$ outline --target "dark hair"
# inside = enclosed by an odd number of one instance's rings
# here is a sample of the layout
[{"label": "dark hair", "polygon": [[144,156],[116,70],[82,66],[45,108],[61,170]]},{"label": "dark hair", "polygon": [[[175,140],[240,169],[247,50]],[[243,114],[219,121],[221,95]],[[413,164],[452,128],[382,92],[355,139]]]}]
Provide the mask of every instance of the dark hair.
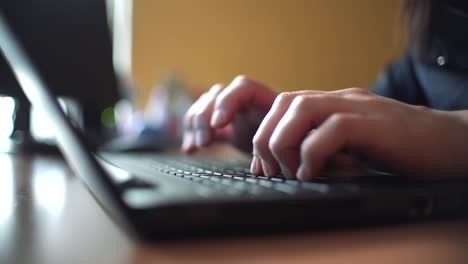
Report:
[{"label": "dark hair", "polygon": [[429,52],[437,30],[438,11],[440,7],[438,0],[404,0],[402,4],[402,18],[404,29],[406,33],[406,39],[408,46],[412,49],[419,55]]}]

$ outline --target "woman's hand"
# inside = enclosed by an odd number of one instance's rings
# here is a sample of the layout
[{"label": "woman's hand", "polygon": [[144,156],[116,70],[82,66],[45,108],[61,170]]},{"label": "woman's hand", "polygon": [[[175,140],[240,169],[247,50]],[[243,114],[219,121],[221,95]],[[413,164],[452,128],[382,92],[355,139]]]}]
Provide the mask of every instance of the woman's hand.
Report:
[{"label": "woman's hand", "polygon": [[331,92],[305,91],[280,94],[263,121],[253,139],[254,157],[252,161],[252,173],[257,175],[264,174],[270,176],[277,174],[280,168],[289,177],[297,176],[300,180],[309,181],[320,172],[330,158],[345,149],[364,154],[371,159],[381,162],[400,173],[424,177],[439,176],[456,176],[468,174],[468,111],[450,112],[432,110],[424,107],[410,105],[376,95],[358,87]]},{"label": "woman's hand", "polygon": [[414,106],[373,94],[361,88],[352,88],[330,92],[314,91],[300,91],[283,93],[277,96],[271,89],[246,77],[238,77],[223,90],[220,85],[216,85],[193,105],[186,115],[183,148],[186,153],[190,153],[218,138],[228,139],[236,146],[246,151],[253,151],[251,170],[253,174],[273,176],[282,171],[287,176],[306,181],[319,174],[329,161],[344,150],[348,150],[365,155],[370,159],[384,164],[393,170],[405,174],[425,177],[438,176],[457,176],[468,173],[468,111],[449,112],[432,110],[424,107]]},{"label": "woman's hand", "polygon": [[260,83],[245,76],[238,76],[225,88],[219,84],[215,85],[207,92],[202,95],[191,107],[187,112],[184,118],[184,132],[182,148],[185,153],[189,154],[193,152],[197,149],[208,145],[215,140],[226,140],[230,142],[239,149],[251,153],[252,149],[252,138],[262,120],[270,108],[277,94],[271,89]]}]

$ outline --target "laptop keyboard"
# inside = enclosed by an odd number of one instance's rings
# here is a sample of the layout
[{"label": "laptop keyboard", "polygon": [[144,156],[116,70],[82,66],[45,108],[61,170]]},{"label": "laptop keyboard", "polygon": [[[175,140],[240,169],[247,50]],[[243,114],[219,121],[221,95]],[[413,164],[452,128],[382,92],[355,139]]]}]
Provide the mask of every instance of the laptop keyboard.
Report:
[{"label": "laptop keyboard", "polygon": [[261,194],[267,192],[280,192],[288,194],[294,194],[305,191],[310,192],[315,192],[324,194],[329,192],[329,185],[322,183],[304,183],[294,180],[287,180],[281,174],[275,177],[255,176],[250,173],[249,164],[237,161],[230,162],[222,161],[199,161],[192,159],[177,158],[179,159],[167,159],[163,161],[156,161],[160,164],[158,171],[166,173],[217,189],[223,189],[229,193],[246,192],[253,194]]},{"label": "laptop keyboard", "polygon": [[269,193],[280,193],[290,195],[296,195],[302,193],[322,195],[328,194],[332,191],[337,191],[344,192],[355,191],[356,186],[349,184],[336,184],[332,185],[324,182],[302,182],[295,180],[289,180],[280,175],[273,177],[259,176],[255,176],[250,173],[249,164],[242,161],[208,160],[204,160],[179,156],[145,156],[132,160],[127,157],[120,159],[108,158],[106,154],[106,158],[113,163],[125,168],[132,167],[134,168],[138,167],[148,169],[148,167],[153,171],[160,173],[165,173],[180,178],[232,195],[246,194],[251,195],[263,195]]}]

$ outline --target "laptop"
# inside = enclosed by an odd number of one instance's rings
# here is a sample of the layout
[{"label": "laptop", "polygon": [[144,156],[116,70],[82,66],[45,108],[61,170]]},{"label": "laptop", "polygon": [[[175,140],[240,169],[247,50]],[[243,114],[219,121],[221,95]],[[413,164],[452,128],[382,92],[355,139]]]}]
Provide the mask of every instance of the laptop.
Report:
[{"label": "laptop", "polygon": [[216,159],[200,157],[196,158],[162,153],[112,153],[94,152],[89,146],[82,132],[77,129],[61,109],[57,100],[41,77],[0,13],[0,47],[11,67],[22,89],[35,108],[43,111],[53,122],[57,143],[68,163],[96,200],[114,221],[135,237],[145,241],[203,236],[237,234],[247,234],[355,225],[367,225],[371,223],[385,223],[465,216],[468,210],[468,182],[464,179],[450,179],[427,182],[419,182],[410,177],[379,175],[358,177],[351,180],[341,180],[325,179],[304,183],[279,177],[256,177],[250,174],[247,159],[234,160],[229,156]]}]

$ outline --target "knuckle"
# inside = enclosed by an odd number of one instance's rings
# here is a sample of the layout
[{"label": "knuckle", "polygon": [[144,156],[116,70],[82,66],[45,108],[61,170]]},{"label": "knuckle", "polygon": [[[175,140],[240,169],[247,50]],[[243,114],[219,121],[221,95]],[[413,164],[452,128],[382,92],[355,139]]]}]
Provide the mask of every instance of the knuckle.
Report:
[{"label": "knuckle", "polygon": [[294,96],[294,94],[290,92],[282,92],[277,96],[275,100],[275,104],[283,104],[287,102],[293,98]]},{"label": "knuckle", "polygon": [[283,146],[281,145],[279,140],[277,140],[277,137],[272,137],[268,142],[268,147],[272,154],[276,157],[282,152],[283,148]]},{"label": "knuckle", "polygon": [[224,85],[223,87],[223,84],[219,83],[214,84],[210,89],[209,92],[213,94],[213,93],[216,94],[223,89]]},{"label": "knuckle", "polygon": [[226,89],[225,91],[221,92],[221,94],[220,94],[214,98],[214,102],[215,108],[219,107],[219,106],[223,105],[224,101],[228,99],[224,99],[230,95],[225,93]]},{"label": "knuckle", "polygon": [[260,135],[255,135],[252,140],[253,145],[255,153],[256,154],[262,156],[266,155],[265,154],[268,150],[268,140],[263,137],[259,136]]},{"label": "knuckle", "polygon": [[212,85],[211,89],[220,88],[224,87],[223,86],[223,84],[221,83],[214,83],[216,84]]},{"label": "knuckle", "polygon": [[347,98],[358,98],[362,99],[367,96],[371,93],[367,90],[363,88],[360,88],[355,87],[351,88],[348,88],[343,91],[346,93],[342,94],[342,97]]},{"label": "knuckle", "polygon": [[261,137],[258,134],[254,135],[254,136],[252,140],[252,142],[255,147],[262,144],[264,142]]},{"label": "knuckle", "polygon": [[208,91],[203,92],[199,97],[198,96],[197,102],[203,101],[206,97],[208,93]]},{"label": "knuckle", "polygon": [[233,100],[234,97],[232,93],[232,90],[228,91],[229,90],[223,90],[218,95],[213,98],[213,102],[214,102],[212,105],[213,109],[224,108],[229,108],[231,105],[236,103],[236,100]]},{"label": "knuckle", "polygon": [[252,80],[248,77],[245,75],[240,75],[236,77],[235,77],[231,83],[216,96],[215,103],[218,106],[229,102],[232,99],[237,97],[235,96],[246,91],[244,90],[249,87]]},{"label": "knuckle", "polygon": [[234,79],[233,82],[244,84],[242,83],[248,83],[252,81],[252,79],[248,76],[244,74],[239,74],[241,75],[237,75]]},{"label": "knuckle", "polygon": [[416,105],[418,106],[413,106],[416,110],[424,112],[430,111],[430,108],[426,106],[420,105]]},{"label": "knuckle", "polygon": [[345,130],[350,127],[351,124],[353,119],[348,115],[347,114],[339,113],[335,113],[328,119],[330,119],[330,123],[338,130]]},{"label": "knuckle", "polygon": [[196,110],[197,110],[200,103],[200,100],[199,99],[197,100],[191,105],[187,111],[186,110],[185,116],[190,117],[191,117]]},{"label": "knuckle", "polygon": [[294,110],[298,111],[302,111],[309,107],[311,97],[300,95],[300,96],[296,96],[293,100],[291,106]]},{"label": "knuckle", "polygon": [[346,89],[351,93],[358,94],[368,94],[369,92],[368,90],[363,88],[357,87],[354,87]]},{"label": "knuckle", "polygon": [[306,159],[311,156],[313,152],[312,148],[310,148],[306,141],[302,143],[300,147],[300,154],[302,158],[302,159]]}]

